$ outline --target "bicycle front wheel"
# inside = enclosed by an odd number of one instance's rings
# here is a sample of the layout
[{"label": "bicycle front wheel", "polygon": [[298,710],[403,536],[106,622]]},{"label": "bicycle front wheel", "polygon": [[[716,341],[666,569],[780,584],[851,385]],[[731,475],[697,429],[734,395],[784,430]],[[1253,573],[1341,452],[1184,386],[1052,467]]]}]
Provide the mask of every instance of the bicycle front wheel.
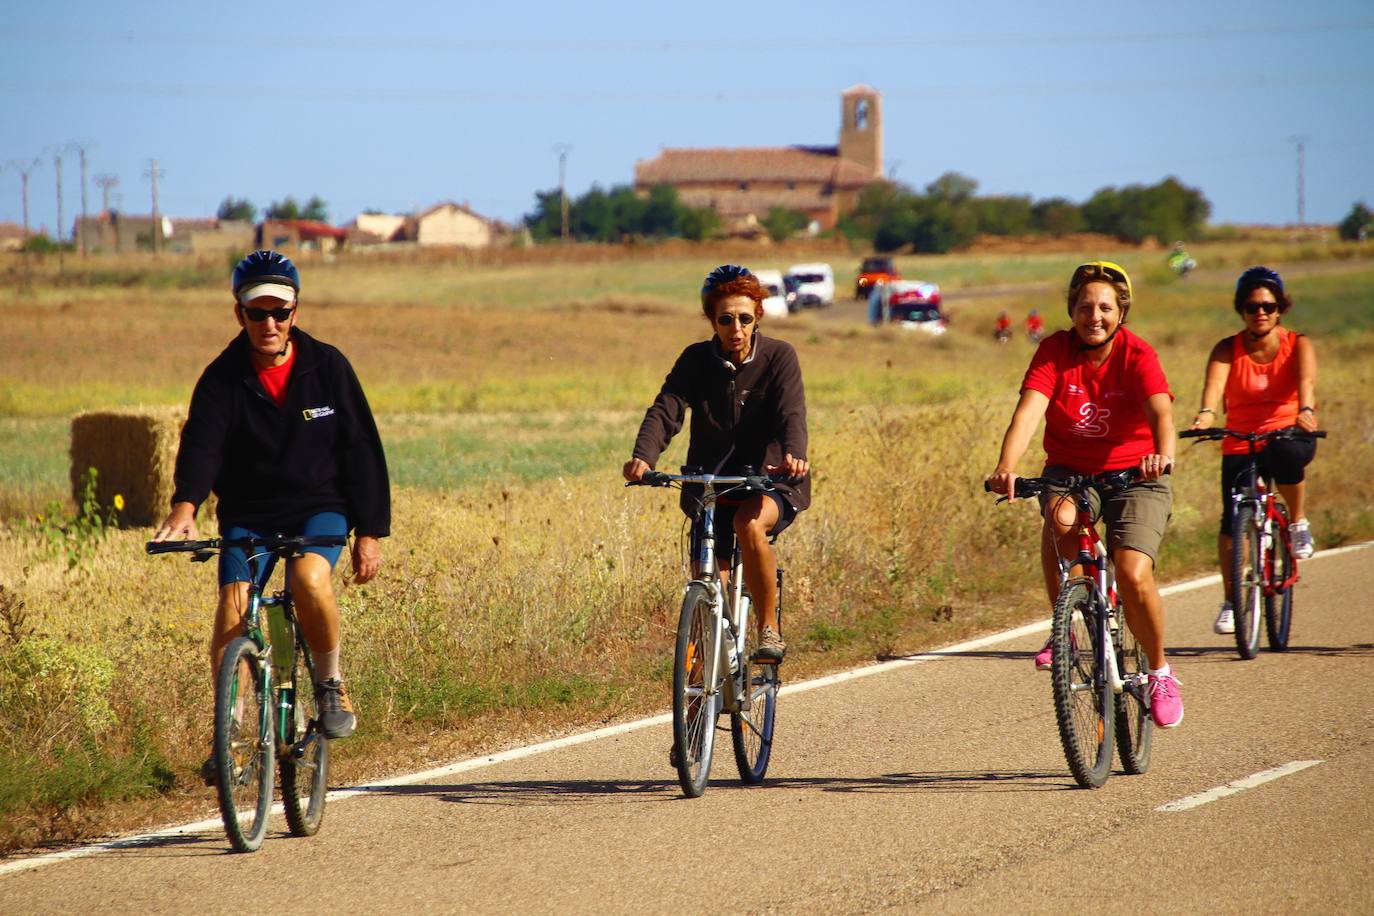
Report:
[{"label": "bicycle front wheel", "polygon": [[[700,797],[708,782],[714,744],[715,726],[721,703],[720,677],[708,688],[706,681],[709,645],[716,616],[706,587],[694,582],[687,589],[680,616],[675,651],[673,688],[673,759],[683,791],[689,797]],[[717,671],[724,667],[716,664]]]},{"label": "bicycle front wheel", "polygon": [[1124,771],[1129,774],[1138,775],[1147,772],[1150,760],[1154,725],[1145,698],[1148,687],[1143,677],[1148,673],[1148,663],[1145,653],[1123,620],[1118,606],[1116,617],[1119,626],[1120,642],[1117,658],[1119,674],[1126,683],[1121,693],[1115,696],[1115,724],[1117,749]]},{"label": "bicycle front wheel", "polygon": [[295,658],[291,686],[292,702],[281,734],[280,779],[284,811],[290,831],[294,836],[312,836],[318,831],[324,815],[329,757],[329,743],[322,733],[313,682],[306,661],[306,647],[298,640],[295,649]]},{"label": "bicycle front wheel", "polygon": [[[1274,652],[1283,652],[1288,648],[1293,600],[1293,584],[1265,596],[1265,618],[1269,649]],[[1281,532],[1275,535],[1271,557],[1272,567],[1270,581],[1276,585],[1283,583],[1295,573],[1296,561],[1292,554],[1288,539]],[[1280,503],[1277,508],[1287,522],[1287,508]]]},{"label": "bicycle front wheel", "polygon": [[773,663],[763,664],[751,661],[758,642],[757,630],[751,620],[741,661],[745,667],[742,694],[744,698],[740,710],[731,714],[731,737],[736,764],[742,781],[748,784],[757,784],[763,781],[770,760],[775,722],[777,695],[779,687],[778,665]]},{"label": "bicycle front wheel", "polygon": [[1053,621],[1052,680],[1057,722],[1065,756],[1075,780],[1084,788],[1096,788],[1104,784],[1110,773],[1115,719],[1112,688],[1106,677],[1104,647],[1099,644],[1099,607],[1091,580],[1077,577],[1066,582],[1054,607]]},{"label": "bicycle front wheel", "polygon": [[274,748],[274,732],[265,661],[256,642],[244,636],[233,640],[226,649],[217,676],[214,741],[219,806],[227,836],[235,852],[252,852],[260,847],[266,833],[272,799]]},{"label": "bicycle front wheel", "polygon": [[1253,659],[1258,652],[1260,625],[1260,606],[1263,578],[1262,546],[1256,523],[1256,507],[1250,503],[1242,503],[1237,509],[1232,533],[1233,549],[1231,589],[1235,631],[1234,636],[1239,655],[1244,659]]}]

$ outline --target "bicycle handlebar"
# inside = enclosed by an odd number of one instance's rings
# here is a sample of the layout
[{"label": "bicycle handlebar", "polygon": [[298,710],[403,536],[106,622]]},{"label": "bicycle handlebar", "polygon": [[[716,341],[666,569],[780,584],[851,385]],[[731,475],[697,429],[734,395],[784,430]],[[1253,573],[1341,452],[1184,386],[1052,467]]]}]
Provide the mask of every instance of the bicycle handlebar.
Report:
[{"label": "bicycle handlebar", "polygon": [[[1108,491],[1124,489],[1141,479],[1142,474],[1138,465],[1120,470],[1104,472],[1093,475],[1078,475],[1061,478],[1037,477],[1016,477],[1015,482],[1015,497],[1024,498],[1038,495],[1051,487],[1063,488],[1072,493],[1093,487]],[[985,492],[994,492],[986,479],[983,484]],[[1172,468],[1172,463],[1164,474],[1169,474]]]},{"label": "bicycle handlebar", "polygon": [[1179,438],[1207,440],[1219,440],[1230,437],[1250,442],[1256,442],[1280,439],[1307,439],[1326,438],[1327,430],[1307,431],[1288,427],[1282,429],[1261,433],[1242,433],[1226,428],[1191,429],[1178,433]]},{"label": "bicycle handlebar", "polygon": [[805,478],[780,475],[747,475],[673,474],[651,470],[645,472],[641,480],[627,482],[626,486],[643,486],[666,487],[676,483],[743,485],[746,490],[764,491],[773,491],[775,483],[798,484]]},{"label": "bicycle handlebar", "polygon": [[221,550],[231,548],[266,548],[270,551],[298,550],[305,547],[324,547],[343,546],[347,544],[347,535],[312,535],[253,537],[231,539],[214,538],[205,540],[157,541],[146,542],[145,551],[151,555],[175,552],[195,552]]}]

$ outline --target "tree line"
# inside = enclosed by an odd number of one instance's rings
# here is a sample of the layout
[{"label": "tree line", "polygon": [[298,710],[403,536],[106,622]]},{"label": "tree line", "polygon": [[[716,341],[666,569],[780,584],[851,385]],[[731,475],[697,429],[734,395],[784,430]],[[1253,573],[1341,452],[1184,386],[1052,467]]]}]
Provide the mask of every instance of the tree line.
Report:
[{"label": "tree line", "polygon": [[[272,202],[263,212],[264,219],[281,220],[295,220],[300,219],[324,222],[329,222],[327,203],[317,195],[312,196],[302,205],[292,195],[287,195],[283,200]],[[258,209],[248,198],[236,198],[228,195],[220,204],[217,210],[217,218],[221,220],[237,220],[256,222]]]}]

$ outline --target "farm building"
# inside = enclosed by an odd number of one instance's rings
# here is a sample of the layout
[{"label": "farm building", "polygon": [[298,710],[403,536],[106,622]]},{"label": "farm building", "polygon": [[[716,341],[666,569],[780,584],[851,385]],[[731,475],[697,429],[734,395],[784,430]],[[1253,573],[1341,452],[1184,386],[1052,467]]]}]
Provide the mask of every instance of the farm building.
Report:
[{"label": "farm building", "polygon": [[731,230],[754,224],[775,207],[799,211],[825,229],[832,229],[839,217],[852,209],[863,186],[882,177],[881,95],[873,88],[858,84],[841,93],[841,123],[838,146],[788,146],[753,148],[669,148],[635,165],[635,190],[646,195],[655,185],[668,184],[676,189],[680,200],[689,207],[713,209]]}]

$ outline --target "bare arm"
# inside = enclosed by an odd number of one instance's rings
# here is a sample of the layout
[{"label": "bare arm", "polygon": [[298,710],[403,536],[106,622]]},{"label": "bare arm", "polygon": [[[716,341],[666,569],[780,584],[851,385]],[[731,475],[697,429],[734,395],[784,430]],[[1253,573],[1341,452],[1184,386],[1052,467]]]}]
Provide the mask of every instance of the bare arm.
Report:
[{"label": "bare arm", "polygon": [[1145,480],[1158,480],[1174,461],[1176,442],[1172,400],[1168,394],[1160,393],[1151,396],[1145,401],[1144,409],[1154,442],[1154,452],[1141,459],[1141,469]]},{"label": "bare arm", "polygon": [[994,492],[1006,494],[1014,498],[1015,468],[1027,449],[1031,438],[1048,408],[1049,398],[1038,390],[1024,388],[1003,439],[997,468],[985,479]]},{"label": "bare arm", "polygon": [[[1310,432],[1318,428],[1316,413],[1315,389],[1317,376],[1317,364],[1314,347],[1306,336],[1298,336],[1296,343],[1296,350],[1298,374],[1298,383],[1299,413],[1297,421],[1301,428]],[[1303,410],[1307,407],[1312,410]]]},{"label": "bare arm", "polygon": [[1191,425],[1192,429],[1204,429],[1212,427],[1216,421],[1230,369],[1231,361],[1230,338],[1217,342],[1212,351],[1205,370],[1204,385],[1199,412],[1195,416]]}]

